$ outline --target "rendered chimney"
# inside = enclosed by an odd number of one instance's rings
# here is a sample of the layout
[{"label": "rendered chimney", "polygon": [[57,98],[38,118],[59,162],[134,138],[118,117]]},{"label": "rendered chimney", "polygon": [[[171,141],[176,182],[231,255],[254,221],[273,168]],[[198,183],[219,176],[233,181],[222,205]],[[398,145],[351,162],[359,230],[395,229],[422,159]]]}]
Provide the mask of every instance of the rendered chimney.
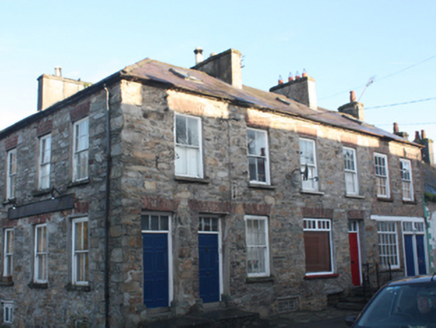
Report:
[{"label": "rendered chimney", "polygon": [[238,50],[231,49],[214,55],[203,61],[198,63],[192,68],[197,70],[202,71],[227,83],[228,83],[237,88],[242,89],[242,75],[241,54]]},{"label": "rendered chimney", "polygon": [[418,143],[424,146],[425,147],[421,149],[422,159],[423,161],[428,164],[433,166],[435,165],[434,158],[433,140],[426,137],[426,135],[425,130],[421,130],[421,139],[418,131],[415,132],[416,136],[414,142]]},{"label": "rendered chimney", "polygon": [[60,67],[56,67],[53,75],[44,74],[38,77],[38,95],[37,110],[41,111],[53,105],[58,102],[63,100],[82,90],[91,84],[83,81],[65,78],[62,77],[62,72]]},{"label": "rendered chimney", "polygon": [[273,87],[268,91],[283,95],[289,98],[301,103],[311,108],[316,110],[318,108],[317,103],[316,90],[315,79],[309,76],[307,76],[301,77],[297,71],[295,81],[290,73],[287,83],[281,84],[280,83],[276,86]]},{"label": "rendered chimney", "polygon": [[194,51],[195,55],[195,61],[196,65],[198,64],[204,60],[203,53],[203,49],[201,47],[197,47]]},{"label": "rendered chimney", "polygon": [[350,91],[350,102],[339,107],[338,110],[339,112],[347,114],[352,116],[356,118],[361,121],[364,121],[364,107],[362,103],[356,101],[356,99],[354,91]]}]

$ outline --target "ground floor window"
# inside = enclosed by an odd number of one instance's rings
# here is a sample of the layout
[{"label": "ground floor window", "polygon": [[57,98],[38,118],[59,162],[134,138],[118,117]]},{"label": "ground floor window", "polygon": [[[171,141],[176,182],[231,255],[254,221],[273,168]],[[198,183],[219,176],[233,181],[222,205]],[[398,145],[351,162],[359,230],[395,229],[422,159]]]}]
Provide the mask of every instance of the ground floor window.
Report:
[{"label": "ground floor window", "polygon": [[73,220],[73,264],[72,266],[73,270],[72,275],[73,279],[73,284],[78,285],[88,285],[89,277],[89,237],[88,222],[88,218],[79,218]]},{"label": "ground floor window", "polygon": [[396,222],[378,222],[378,229],[380,260],[380,264],[384,267],[399,268],[399,262],[398,243],[396,226]]},{"label": "ground floor window", "polygon": [[326,274],[333,273],[333,268],[332,259],[333,255],[331,241],[331,219],[304,219],[303,226],[306,263],[306,274]]},{"label": "ground floor window", "polygon": [[14,309],[14,305],[12,301],[3,301],[3,322],[11,324],[13,321]]},{"label": "ground floor window", "polygon": [[270,272],[269,263],[269,254],[268,231],[267,218],[258,216],[245,216],[246,230],[247,259],[247,272],[248,276],[269,276]]}]

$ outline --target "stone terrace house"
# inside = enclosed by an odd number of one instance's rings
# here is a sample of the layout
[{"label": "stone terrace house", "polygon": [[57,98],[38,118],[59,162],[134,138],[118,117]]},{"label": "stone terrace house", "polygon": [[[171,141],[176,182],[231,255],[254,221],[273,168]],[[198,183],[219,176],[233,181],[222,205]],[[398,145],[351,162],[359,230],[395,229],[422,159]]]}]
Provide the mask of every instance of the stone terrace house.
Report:
[{"label": "stone terrace house", "polygon": [[392,269],[398,275],[424,273],[427,269],[420,163],[421,147],[396,134],[383,131],[363,121],[363,105],[353,99],[336,112],[317,107],[314,79],[306,75],[276,86],[267,92],[242,85],[240,52],[231,49],[202,61],[197,49],[198,64],[190,70],[148,59],[127,67],[93,85],[49,75],[40,76],[39,111],[0,132],[0,178],[1,260],[3,267],[0,295],[3,307],[3,321],[19,327],[30,326],[72,327],[78,324],[93,326],[130,327],[158,316],[184,314],[203,307],[237,307],[265,315],[287,311],[320,309],[326,307],[330,295],[345,293],[362,283],[362,267],[364,263]]}]

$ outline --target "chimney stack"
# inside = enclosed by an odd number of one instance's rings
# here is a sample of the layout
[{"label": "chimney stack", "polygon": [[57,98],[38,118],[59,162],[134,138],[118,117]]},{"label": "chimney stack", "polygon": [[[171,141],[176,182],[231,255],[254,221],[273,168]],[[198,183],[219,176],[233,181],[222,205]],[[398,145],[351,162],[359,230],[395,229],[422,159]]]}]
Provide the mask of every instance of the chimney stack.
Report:
[{"label": "chimney stack", "polygon": [[407,134],[409,133],[404,132],[400,132],[399,129],[398,123],[394,122],[396,123],[393,123],[393,132],[394,134],[399,136],[407,140],[408,140],[409,135]]},{"label": "chimney stack", "polygon": [[62,77],[62,71],[61,67],[55,67],[54,71],[54,75],[42,74],[38,79],[38,93],[37,110],[41,111],[53,105],[58,102],[63,100],[82,90],[91,84],[83,81],[65,78]]},{"label": "chimney stack", "polygon": [[315,83],[315,79],[307,75],[306,70],[303,70],[303,76],[301,77],[297,70],[295,77],[295,81],[293,77],[291,72],[289,75],[287,83],[280,83],[276,86],[273,87],[268,91],[283,95],[287,97],[303,104],[315,110],[318,110],[317,101]]},{"label": "chimney stack", "polygon": [[361,121],[364,121],[364,107],[362,103],[356,101],[355,91],[350,91],[350,102],[339,107],[338,110],[339,112],[347,114],[352,116],[356,118]]},{"label": "chimney stack", "polygon": [[196,65],[203,61],[204,60],[203,53],[203,49],[201,47],[197,47],[194,51],[195,55],[195,63]]},{"label": "chimney stack", "polygon": [[242,55],[238,50],[230,49],[219,54],[214,55],[205,60],[198,63],[192,68],[206,73],[225,82],[230,84],[234,87],[242,89],[242,68],[241,59]]},{"label": "chimney stack", "polygon": [[421,130],[421,137],[419,131],[415,131],[415,138],[414,142],[420,144],[424,146],[425,147],[421,149],[422,159],[423,161],[428,164],[433,166],[435,165],[434,160],[433,144],[433,140],[426,137],[426,135],[425,130]]}]

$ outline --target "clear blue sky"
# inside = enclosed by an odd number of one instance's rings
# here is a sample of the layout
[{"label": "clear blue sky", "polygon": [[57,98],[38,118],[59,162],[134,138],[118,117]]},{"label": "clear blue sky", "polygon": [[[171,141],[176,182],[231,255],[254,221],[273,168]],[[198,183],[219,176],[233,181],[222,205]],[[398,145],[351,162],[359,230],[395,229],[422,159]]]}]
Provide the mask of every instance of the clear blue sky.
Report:
[{"label": "clear blue sky", "polygon": [[243,84],[265,90],[275,85],[280,74],[285,80],[289,74],[306,69],[309,75],[315,78],[319,105],[332,110],[349,101],[349,91],[355,89],[358,99],[370,77],[375,76],[374,83],[367,88],[361,99],[365,107],[366,121],[392,132],[392,122],[398,122],[402,131],[409,132],[413,141],[414,131],[425,129],[428,137],[436,141],[436,99],[397,106],[377,108],[372,107],[436,98],[436,0],[409,1],[405,0],[281,1],[188,1],[79,0],[71,1],[24,1],[0,0],[0,130],[36,111],[37,77],[44,73],[53,74],[55,65],[63,68],[63,76],[91,82],[96,82],[122,68],[147,57],[184,67],[194,66],[194,49],[201,45],[207,57],[211,52],[219,52],[232,48],[240,50],[244,56]]}]

